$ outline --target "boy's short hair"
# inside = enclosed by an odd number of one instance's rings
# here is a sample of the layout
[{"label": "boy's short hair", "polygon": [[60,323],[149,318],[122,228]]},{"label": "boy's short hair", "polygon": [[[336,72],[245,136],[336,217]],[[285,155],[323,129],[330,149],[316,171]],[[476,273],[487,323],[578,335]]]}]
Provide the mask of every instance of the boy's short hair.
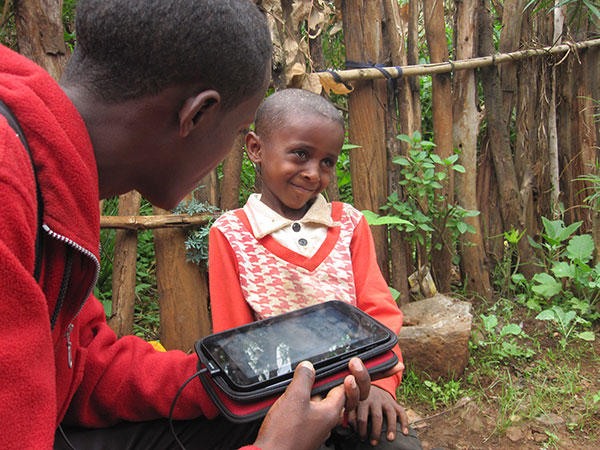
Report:
[{"label": "boy's short hair", "polygon": [[106,102],[116,103],[159,93],[171,86],[182,84],[198,84],[204,88],[219,91],[225,105],[235,106],[256,92],[262,86],[267,75],[267,65],[272,53],[270,32],[265,19],[254,3],[249,0],[79,0],[77,5],[76,26],[77,43],[60,83],[68,85],[81,85]]},{"label": "boy's short hair", "polygon": [[343,117],[336,107],[327,99],[319,95],[309,91],[300,89],[291,88],[281,90],[274,93],[264,100],[257,110],[255,125],[255,131],[257,135],[262,136],[268,135],[273,131],[279,129],[291,115],[301,116],[310,115],[317,115],[328,118],[333,121],[339,123],[343,131],[345,129]]}]

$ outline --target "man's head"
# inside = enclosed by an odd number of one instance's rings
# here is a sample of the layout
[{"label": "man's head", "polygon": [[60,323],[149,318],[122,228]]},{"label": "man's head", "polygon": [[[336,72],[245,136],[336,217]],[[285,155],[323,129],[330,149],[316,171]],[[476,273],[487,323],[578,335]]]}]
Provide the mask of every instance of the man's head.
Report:
[{"label": "man's head", "polygon": [[296,89],[287,89],[275,93],[266,99],[259,108],[255,123],[255,131],[247,134],[246,139],[247,152],[251,160],[260,167],[262,182],[262,195],[261,200],[281,215],[295,221],[302,217],[314,198],[328,186],[344,141],[345,132],[343,119],[339,111],[328,100],[312,92]]},{"label": "man's head", "polygon": [[249,0],[78,0],[76,22],[77,44],[60,83],[84,120],[94,148],[98,170],[100,194],[102,198],[120,194],[135,189],[156,206],[171,209],[188,193],[227,155],[237,134],[253,122],[257,107],[264,97],[270,78],[270,62],[272,47],[268,25],[254,3]]},{"label": "man's head", "polygon": [[268,66],[264,63],[271,57],[272,47],[266,20],[250,0],[78,0],[76,21],[77,45],[65,71],[61,84],[65,85],[76,84],[89,90],[104,102],[110,103],[137,99],[147,95],[156,94],[173,85],[189,84],[218,91],[224,103],[229,106],[237,104],[257,91],[262,86]]}]

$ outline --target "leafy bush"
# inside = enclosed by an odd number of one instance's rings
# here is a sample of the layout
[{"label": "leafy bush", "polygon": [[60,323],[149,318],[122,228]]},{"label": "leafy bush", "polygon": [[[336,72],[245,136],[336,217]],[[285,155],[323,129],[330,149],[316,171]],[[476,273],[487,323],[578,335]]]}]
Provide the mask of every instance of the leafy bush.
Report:
[{"label": "leafy bush", "polygon": [[[404,232],[411,245],[419,250],[424,249],[426,254],[419,257],[421,264],[429,264],[433,249],[440,250],[444,244],[452,249],[459,236],[467,232],[475,232],[474,228],[463,220],[468,217],[477,216],[480,212],[466,210],[459,205],[448,203],[442,194],[449,181],[451,171],[465,173],[464,167],[456,163],[458,154],[442,159],[433,152],[434,143],[426,140],[422,140],[419,132],[414,132],[412,138],[402,134],[397,138],[409,144],[408,155],[395,157],[392,162],[401,166],[400,170],[402,194],[397,190],[388,197],[388,203],[379,209],[387,212],[386,216],[367,211],[363,211],[370,225],[391,225]],[[451,242],[443,242],[444,236],[448,236]]]}]

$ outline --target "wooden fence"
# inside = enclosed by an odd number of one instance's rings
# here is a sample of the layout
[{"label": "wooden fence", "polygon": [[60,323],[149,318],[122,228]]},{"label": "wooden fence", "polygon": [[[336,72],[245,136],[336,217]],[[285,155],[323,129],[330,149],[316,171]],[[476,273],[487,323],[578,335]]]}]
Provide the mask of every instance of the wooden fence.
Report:
[{"label": "wooden fence", "polygon": [[[459,242],[461,278],[468,288],[489,299],[492,295],[490,271],[496,258],[502,258],[504,231],[516,230],[537,238],[542,216],[554,218],[559,210],[567,223],[583,220],[586,231],[591,230],[600,249],[600,218],[597,210],[583,208],[589,185],[578,177],[595,173],[599,146],[600,54],[597,25],[585,15],[576,30],[560,20],[564,11],[569,18],[569,5],[549,11],[531,11],[519,0],[494,1],[495,18],[491,17],[489,0],[463,0],[454,4],[453,63],[449,56],[444,2],[411,0],[401,8],[396,0],[343,0],[340,11],[331,11],[332,3],[289,1],[295,8],[288,8],[276,0],[260,1],[270,22],[275,46],[273,83],[276,90],[288,86],[316,89],[322,80],[331,90],[336,77],[352,85],[348,100],[349,141],[362,148],[349,151],[355,207],[377,211],[391,193],[398,190],[399,173],[391,160],[407,151],[396,135],[420,131],[423,118],[420,77],[431,77],[431,113],[436,152],[443,158],[460,148],[460,162],[467,170],[445,194],[449,202],[458,201],[464,208],[480,210],[482,214],[469,222],[478,231]],[[109,322],[119,335],[131,333],[135,292],[135,254],[138,229],[153,229],[156,249],[156,268],[161,318],[161,341],[166,348],[189,350],[196,339],[210,331],[207,275],[185,260],[184,229],[205,219],[170,215],[167,211],[154,210],[155,217],[138,217],[139,195],[130,193],[120,197],[118,217],[101,217],[102,228],[117,228],[113,273],[113,310]],[[68,48],[60,46],[63,36],[59,1],[15,0],[17,31],[20,51],[58,77],[68,56]],[[418,268],[412,251],[401,231],[372,228],[380,265],[390,284],[400,292],[400,304],[409,301],[407,276]],[[242,146],[240,141],[224,162],[223,177],[218,184],[214,173],[204,183],[203,199],[226,210],[236,207],[240,181]],[[362,69],[325,72],[324,29],[337,27],[341,12],[346,59],[362,64]],[[450,291],[451,249],[447,245],[433,257],[432,267],[439,290]],[[419,65],[419,31],[423,28],[431,64]],[[519,255],[528,263],[533,255],[526,238],[519,241]],[[493,21],[502,25],[497,49],[493,37]],[[327,190],[331,199],[338,198],[336,180]],[[533,270],[534,265],[525,265],[522,270]],[[57,26],[42,29],[47,22]],[[309,30],[309,40],[302,32]],[[480,103],[478,91],[484,92]]]},{"label": "wooden fence", "polygon": [[[167,214],[148,216],[138,216],[136,210],[139,206],[139,194],[130,193],[120,197],[119,216],[102,216],[101,227],[119,229],[115,245],[113,285],[113,312],[110,323],[119,334],[128,334],[132,331],[135,284],[135,273],[128,272],[126,268],[135,268],[136,231],[154,229],[156,253],[157,274],[161,319],[161,341],[166,348],[177,348],[189,350],[197,338],[210,332],[210,321],[207,276],[197,265],[185,262],[184,228],[206,224],[209,215],[194,216]],[[564,56],[581,59],[590,57],[580,52],[600,46],[600,38],[583,42],[495,55],[487,57],[443,63],[383,68],[394,77],[420,76],[446,72],[469,71],[537,57]],[[360,84],[374,80],[385,79],[380,69],[366,68],[364,69],[339,71],[334,75],[329,72],[318,73],[319,77],[330,77],[338,81],[355,82],[354,92],[360,89]],[[234,195],[229,204],[225,209],[237,207],[237,197],[241,164],[238,160],[242,152],[241,143],[237,142],[225,164],[236,166],[236,170],[226,170],[220,185],[227,187]],[[206,190],[213,192],[213,203],[219,205],[215,175],[201,184],[208,186]],[[598,52],[592,55],[598,65]],[[371,192],[371,184],[365,189]],[[574,211],[574,217],[582,217]]]}]

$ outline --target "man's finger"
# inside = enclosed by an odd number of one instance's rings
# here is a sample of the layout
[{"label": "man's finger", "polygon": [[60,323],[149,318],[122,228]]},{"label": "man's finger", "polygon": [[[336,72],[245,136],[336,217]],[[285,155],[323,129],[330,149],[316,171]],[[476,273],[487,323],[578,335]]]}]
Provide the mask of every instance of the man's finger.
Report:
[{"label": "man's finger", "polygon": [[315,376],[314,366],[308,361],[303,361],[296,367],[293,378],[286,391],[285,395],[289,397],[293,397],[301,401],[310,399],[310,396]]},{"label": "man's finger", "polygon": [[362,361],[358,358],[352,358],[349,363],[349,367],[350,371],[354,377],[356,383],[358,387],[361,401],[365,400],[368,396],[370,391],[371,381],[370,375],[367,370]]}]

